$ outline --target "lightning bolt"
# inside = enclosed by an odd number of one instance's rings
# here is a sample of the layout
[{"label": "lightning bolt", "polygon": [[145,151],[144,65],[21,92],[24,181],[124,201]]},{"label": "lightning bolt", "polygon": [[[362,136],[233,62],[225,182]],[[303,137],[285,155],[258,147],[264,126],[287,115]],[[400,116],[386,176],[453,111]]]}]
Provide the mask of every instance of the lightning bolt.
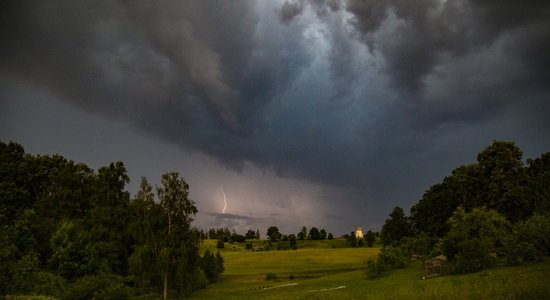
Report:
[{"label": "lightning bolt", "polygon": [[226,208],[227,207],[226,196],[224,192],[223,187],[222,190],[223,198],[224,206],[222,212],[222,214],[225,214]]}]

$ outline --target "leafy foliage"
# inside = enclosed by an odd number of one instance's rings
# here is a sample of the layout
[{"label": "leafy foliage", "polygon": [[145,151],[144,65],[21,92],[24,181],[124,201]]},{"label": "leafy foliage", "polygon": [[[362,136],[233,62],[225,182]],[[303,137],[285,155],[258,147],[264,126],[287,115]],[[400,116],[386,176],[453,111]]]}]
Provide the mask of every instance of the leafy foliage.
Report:
[{"label": "leafy foliage", "polygon": [[377,260],[373,260],[371,259],[367,260],[367,264],[366,273],[368,278],[371,279],[379,277],[385,272],[394,269],[404,268],[406,266],[408,259],[401,249],[397,247],[388,246],[381,249]]},{"label": "leafy foliage", "polygon": [[403,237],[412,236],[412,226],[401,207],[395,207],[390,214],[388,219],[385,222],[382,228],[381,233],[381,238],[383,245],[397,244]]},{"label": "leafy foliage", "polygon": [[267,231],[267,235],[269,238],[271,242],[275,242],[279,239],[281,238],[281,234],[279,231],[278,227],[274,226],[270,226]]},{"label": "leafy foliage", "polygon": [[513,228],[513,232],[510,237],[506,240],[504,253],[507,255],[507,260],[512,264],[516,264],[522,261],[543,260],[544,256],[550,255],[550,216],[535,214],[528,219],[514,224]]},{"label": "leafy foliage", "polygon": [[[163,174],[161,187],[157,188],[157,203],[151,186],[144,180],[134,201],[130,201],[129,193],[124,189],[129,180],[123,162],[114,162],[95,171],[84,164],[70,161],[58,155],[48,156],[34,156],[25,153],[23,147],[17,144],[0,142],[0,295],[19,293],[38,294],[75,299],[123,299],[133,296],[134,292],[159,290],[169,281],[171,290],[178,294],[187,294],[196,289],[204,287],[208,280],[198,250],[201,233],[190,225],[193,215],[197,212],[193,202],[188,199],[188,185],[175,173]],[[223,269],[223,258],[217,254],[214,258],[217,268],[209,270],[209,279],[215,279]]]},{"label": "leafy foliage", "polygon": [[372,231],[370,230],[368,230],[364,237],[364,238],[366,242],[368,247],[372,247],[375,241],[375,237]]},{"label": "leafy foliage", "polygon": [[493,210],[489,210],[480,208],[474,208],[471,212],[467,213],[460,207],[449,220],[449,224],[450,228],[449,232],[442,241],[442,250],[447,257],[453,264],[455,273],[465,273],[477,271],[493,266],[496,260],[489,255],[490,252],[495,251],[501,248],[510,228],[510,223],[500,214]]}]

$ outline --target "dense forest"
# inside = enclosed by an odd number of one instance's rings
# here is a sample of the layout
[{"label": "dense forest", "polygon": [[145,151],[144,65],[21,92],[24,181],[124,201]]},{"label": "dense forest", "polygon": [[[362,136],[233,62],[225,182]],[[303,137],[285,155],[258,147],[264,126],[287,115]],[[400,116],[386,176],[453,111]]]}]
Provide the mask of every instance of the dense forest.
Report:
[{"label": "dense forest", "polygon": [[523,161],[523,152],[513,142],[495,141],[477,155],[477,163],[458,167],[440,182],[430,187],[418,202],[412,206],[408,218],[401,207],[394,208],[382,228],[380,234],[383,245],[378,261],[370,261],[368,271],[369,277],[376,277],[388,269],[403,267],[410,255],[427,258],[442,254],[449,259],[451,273],[464,273],[477,271],[494,266],[501,258],[510,264],[517,264],[523,261],[541,260],[550,254],[550,153],[544,153],[539,158],[527,159],[527,165]]},{"label": "dense forest", "polygon": [[176,172],[162,175],[160,186],[155,189],[143,177],[139,193],[132,199],[124,187],[130,180],[122,162],[114,162],[95,171],[82,163],[76,163],[57,155],[47,156],[26,154],[21,144],[11,143],[0,143],[0,295],[13,294],[40,294],[66,299],[124,299],[138,295],[152,295],[163,298],[185,296],[197,289],[204,288],[208,282],[216,281],[223,270],[223,258],[208,251],[201,256],[199,252],[201,233],[190,225],[197,210],[193,201],[189,199],[189,186]]}]

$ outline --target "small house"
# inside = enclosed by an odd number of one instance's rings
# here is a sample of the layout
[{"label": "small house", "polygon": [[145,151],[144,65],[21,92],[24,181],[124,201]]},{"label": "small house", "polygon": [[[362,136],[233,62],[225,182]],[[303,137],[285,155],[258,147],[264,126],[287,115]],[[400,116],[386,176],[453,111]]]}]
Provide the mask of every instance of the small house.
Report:
[{"label": "small house", "polygon": [[447,257],[443,255],[440,255],[425,261],[425,278],[430,278],[432,277],[444,275],[448,273],[448,268]]}]

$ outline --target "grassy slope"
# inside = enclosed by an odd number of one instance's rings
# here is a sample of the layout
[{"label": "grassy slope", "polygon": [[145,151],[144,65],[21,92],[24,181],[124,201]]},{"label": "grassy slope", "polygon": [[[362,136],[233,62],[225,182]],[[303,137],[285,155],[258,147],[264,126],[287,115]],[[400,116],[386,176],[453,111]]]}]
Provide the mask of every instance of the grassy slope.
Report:
[{"label": "grassy slope", "polygon": [[[323,241],[321,242],[298,244],[299,250],[259,252],[246,251],[241,244],[226,244],[226,248],[221,251],[225,259],[226,270],[220,282],[209,285],[206,289],[193,294],[193,299],[365,299],[488,299],[550,299],[550,285],[546,282],[550,274],[550,261],[542,263],[526,264],[516,267],[502,267],[472,274],[440,277],[428,280],[420,280],[422,273],[422,262],[411,263],[406,269],[393,271],[384,277],[374,280],[367,280],[363,270],[367,258],[376,256],[378,248],[332,248],[338,241]],[[280,278],[275,281],[266,281],[266,273],[275,273]],[[206,241],[205,248],[215,249],[213,241]],[[294,281],[288,278],[290,274],[295,276]],[[342,286],[346,288],[334,289]]]}]

